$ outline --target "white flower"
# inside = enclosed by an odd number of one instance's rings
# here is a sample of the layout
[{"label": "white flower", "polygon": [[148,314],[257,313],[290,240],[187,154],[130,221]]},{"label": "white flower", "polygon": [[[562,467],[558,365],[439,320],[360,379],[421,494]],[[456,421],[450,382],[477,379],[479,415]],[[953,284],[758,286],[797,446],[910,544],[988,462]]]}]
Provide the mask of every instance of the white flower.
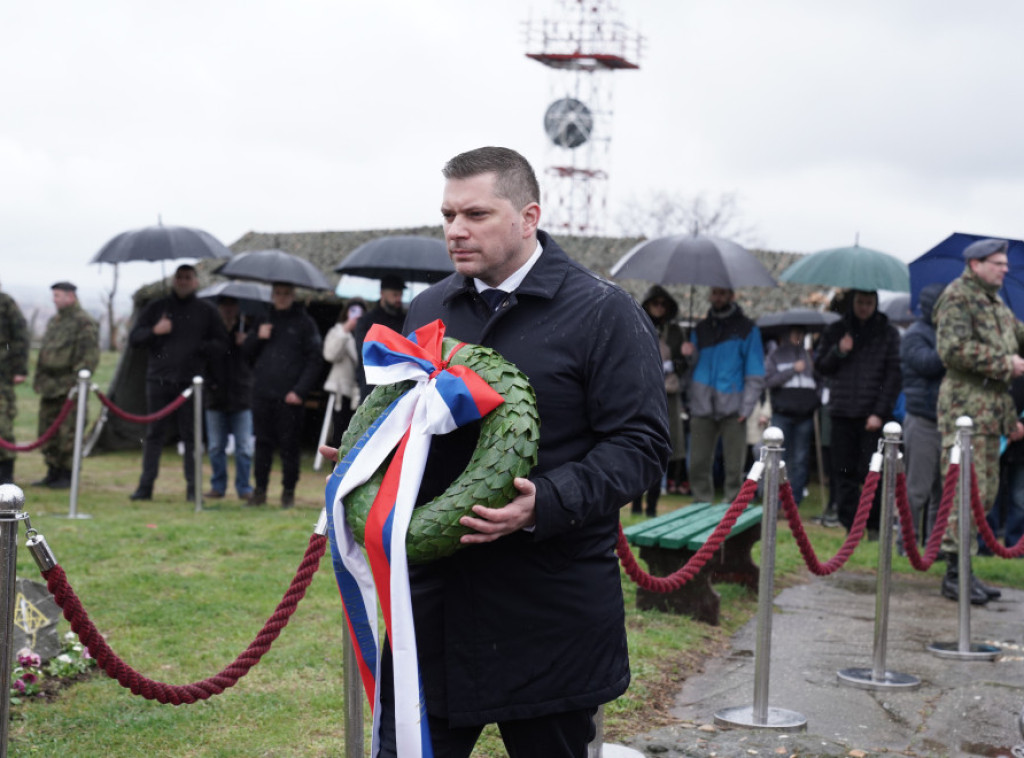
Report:
[{"label": "white flower", "polygon": [[65,633],[63,639],[67,642],[72,642],[77,639],[77,635],[74,631],[69,631]]},{"label": "white flower", "polygon": [[57,656],[57,660],[63,663],[72,663],[72,658],[67,654],[61,654]]}]

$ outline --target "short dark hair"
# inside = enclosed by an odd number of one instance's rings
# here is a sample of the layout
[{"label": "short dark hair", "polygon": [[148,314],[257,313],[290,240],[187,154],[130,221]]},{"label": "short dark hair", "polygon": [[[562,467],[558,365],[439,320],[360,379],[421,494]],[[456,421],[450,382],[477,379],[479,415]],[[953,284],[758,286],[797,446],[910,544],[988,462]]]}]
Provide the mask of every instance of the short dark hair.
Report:
[{"label": "short dark hair", "polygon": [[495,192],[498,196],[508,200],[519,210],[531,203],[539,203],[540,199],[539,185],[534,170],[528,161],[516,151],[502,147],[486,146],[462,153],[450,159],[441,170],[445,179],[466,179],[485,173],[496,173]]},{"label": "short dark hair", "polygon": [[198,272],[195,266],[191,264],[181,264],[175,269],[175,274],[182,272],[190,272],[194,274],[198,275]]}]

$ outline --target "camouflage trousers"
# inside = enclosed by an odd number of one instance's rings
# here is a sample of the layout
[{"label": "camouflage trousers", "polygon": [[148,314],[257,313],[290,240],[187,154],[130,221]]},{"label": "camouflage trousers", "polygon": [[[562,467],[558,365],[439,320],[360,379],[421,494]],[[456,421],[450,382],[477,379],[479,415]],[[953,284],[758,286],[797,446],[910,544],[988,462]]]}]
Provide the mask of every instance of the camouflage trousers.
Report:
[{"label": "camouflage trousers", "polygon": [[[0,387],[0,439],[14,443],[14,423],[17,409],[15,392],[13,386],[6,384]],[[0,461],[14,461],[16,456],[15,452],[0,448]]]},{"label": "camouflage trousers", "polygon": [[[73,461],[74,441],[76,417],[76,408],[70,412],[51,439],[41,447],[46,465],[51,468],[71,470]],[[66,400],[65,396],[53,398],[41,398],[39,407],[38,420],[38,437],[42,436],[58,416]]]},{"label": "camouflage trousers", "polygon": [[[1000,437],[989,435],[973,435],[971,439],[972,459],[977,481],[977,487],[981,502],[987,512],[995,502],[998,492],[1000,474],[999,467]],[[958,487],[955,505],[950,514],[947,528],[942,539],[941,548],[945,553],[959,553],[959,521],[958,517],[960,502]],[[978,549],[977,536],[977,526],[971,516],[971,543],[969,547],[971,554],[977,554]],[[946,461],[948,469],[948,455],[952,448],[948,448]]]}]

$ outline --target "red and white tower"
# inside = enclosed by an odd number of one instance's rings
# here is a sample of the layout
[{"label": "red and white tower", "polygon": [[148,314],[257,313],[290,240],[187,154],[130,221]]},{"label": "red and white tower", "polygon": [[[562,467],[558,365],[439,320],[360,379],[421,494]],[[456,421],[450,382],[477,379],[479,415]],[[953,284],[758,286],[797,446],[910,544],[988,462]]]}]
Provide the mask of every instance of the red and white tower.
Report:
[{"label": "red and white tower", "polygon": [[547,167],[542,182],[545,213],[550,220],[544,222],[545,228],[561,233],[595,235],[601,234],[607,214],[608,165],[610,152],[613,92],[611,74],[616,71],[638,69],[643,38],[620,22],[615,0],[557,0],[557,13],[537,22],[525,21],[528,56],[550,69],[552,100],[544,116],[544,127],[550,141]]}]

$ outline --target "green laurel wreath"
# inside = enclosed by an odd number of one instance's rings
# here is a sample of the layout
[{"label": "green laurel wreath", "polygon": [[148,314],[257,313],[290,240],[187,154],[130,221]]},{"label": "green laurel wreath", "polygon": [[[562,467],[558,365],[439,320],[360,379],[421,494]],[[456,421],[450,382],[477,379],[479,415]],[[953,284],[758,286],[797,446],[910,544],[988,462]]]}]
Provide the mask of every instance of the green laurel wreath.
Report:
[{"label": "green laurel wreath", "polygon": [[[515,366],[490,348],[465,343],[450,359],[451,365],[464,365],[474,371],[504,398],[504,402],[482,420],[478,442],[468,465],[443,494],[413,511],[406,540],[407,557],[410,564],[424,563],[453,554],[461,545],[459,538],[470,531],[458,523],[461,516],[472,514],[471,507],[478,504],[494,508],[504,506],[516,496],[513,478],[525,477],[536,464],[539,438],[539,419],[534,392],[526,376]],[[337,459],[342,460],[386,408],[414,385],[412,381],[376,387],[357,411],[341,440]],[[346,520],[357,542],[363,545],[367,516],[382,482],[390,458],[381,465],[370,479],[345,497]],[[459,341],[445,337],[442,347],[443,356],[448,360]]]}]

